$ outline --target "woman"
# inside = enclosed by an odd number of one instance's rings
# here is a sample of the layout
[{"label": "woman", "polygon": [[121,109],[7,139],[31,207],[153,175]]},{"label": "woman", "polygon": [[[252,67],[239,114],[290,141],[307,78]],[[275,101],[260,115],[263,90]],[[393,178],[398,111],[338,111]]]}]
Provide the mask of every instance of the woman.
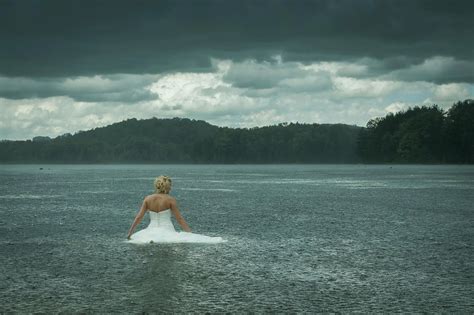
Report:
[{"label": "woman", "polygon": [[[146,197],[143,202],[141,208],[135,218],[129,230],[127,238],[131,243],[149,243],[162,242],[166,243],[187,242],[198,242],[215,243],[224,241],[221,237],[213,237],[192,233],[187,223],[180,213],[176,200],[169,195],[172,182],[170,178],[162,175],[155,179],[154,184],[156,191],[155,193]],[[141,221],[148,210],[150,214],[150,223],[147,228],[133,234],[134,229]],[[171,213],[174,215],[177,221],[185,232],[177,232],[174,227],[171,221]]]}]

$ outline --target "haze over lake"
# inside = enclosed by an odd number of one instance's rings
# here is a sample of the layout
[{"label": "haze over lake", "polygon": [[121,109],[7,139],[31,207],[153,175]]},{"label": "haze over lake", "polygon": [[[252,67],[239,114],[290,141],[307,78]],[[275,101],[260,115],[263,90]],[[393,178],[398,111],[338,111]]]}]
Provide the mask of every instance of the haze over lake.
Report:
[{"label": "haze over lake", "polygon": [[[430,312],[434,311],[472,313],[474,290],[474,166],[368,165],[0,165],[0,312],[215,312]],[[152,244],[141,246],[126,243],[126,233],[145,195],[153,192],[153,179],[162,173],[173,178],[172,194],[178,199],[182,213],[195,233],[226,238],[228,242],[220,244]],[[148,214],[138,229],[148,225]]]}]

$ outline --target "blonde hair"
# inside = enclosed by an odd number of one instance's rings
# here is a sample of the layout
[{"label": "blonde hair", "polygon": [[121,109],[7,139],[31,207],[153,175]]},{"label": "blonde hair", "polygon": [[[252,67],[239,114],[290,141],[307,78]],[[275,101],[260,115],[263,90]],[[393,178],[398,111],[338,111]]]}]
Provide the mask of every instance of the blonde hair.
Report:
[{"label": "blonde hair", "polygon": [[168,194],[169,193],[171,189],[172,181],[169,176],[164,175],[160,175],[162,176],[157,177],[154,182],[154,186],[157,192],[160,193]]}]

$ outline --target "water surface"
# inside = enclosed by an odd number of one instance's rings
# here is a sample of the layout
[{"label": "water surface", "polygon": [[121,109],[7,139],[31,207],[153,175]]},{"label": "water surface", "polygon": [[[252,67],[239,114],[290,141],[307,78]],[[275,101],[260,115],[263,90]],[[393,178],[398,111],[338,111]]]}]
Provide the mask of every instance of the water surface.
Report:
[{"label": "water surface", "polygon": [[[0,312],[205,312],[311,312],[344,311],[377,312],[474,312],[474,166],[277,165],[2,165],[0,172]],[[145,195],[152,192],[153,178],[162,173],[173,178],[173,195],[178,199],[182,212],[195,233],[222,237],[229,242],[218,244],[154,244],[139,246],[124,242],[127,231]],[[149,223],[147,216],[138,229]]]}]

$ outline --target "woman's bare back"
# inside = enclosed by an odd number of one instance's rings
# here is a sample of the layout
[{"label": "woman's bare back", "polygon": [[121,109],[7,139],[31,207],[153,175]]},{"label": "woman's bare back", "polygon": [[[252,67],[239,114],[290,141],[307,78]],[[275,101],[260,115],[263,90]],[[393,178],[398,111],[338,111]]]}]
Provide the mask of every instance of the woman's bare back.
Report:
[{"label": "woman's bare back", "polygon": [[180,212],[175,199],[168,194],[171,189],[171,179],[166,176],[160,176],[155,179],[155,183],[156,193],[151,195],[146,196],[143,201],[142,205],[133,222],[129,230],[127,238],[129,239],[133,232],[136,226],[140,223],[144,216],[147,211],[152,211],[158,213],[169,209],[185,232],[192,232],[185,220],[182,216]]},{"label": "woman's bare back", "polygon": [[173,207],[175,203],[176,202],[174,198],[166,194],[154,194],[146,197],[145,200],[147,207],[149,211],[158,212],[164,211]]},{"label": "woman's bare back", "polygon": [[152,194],[145,197],[144,201],[144,205],[141,206],[146,210],[156,212],[161,212],[170,209],[172,213],[178,222],[185,231],[191,232],[191,230],[182,216],[177,205],[176,199],[167,194]]}]

